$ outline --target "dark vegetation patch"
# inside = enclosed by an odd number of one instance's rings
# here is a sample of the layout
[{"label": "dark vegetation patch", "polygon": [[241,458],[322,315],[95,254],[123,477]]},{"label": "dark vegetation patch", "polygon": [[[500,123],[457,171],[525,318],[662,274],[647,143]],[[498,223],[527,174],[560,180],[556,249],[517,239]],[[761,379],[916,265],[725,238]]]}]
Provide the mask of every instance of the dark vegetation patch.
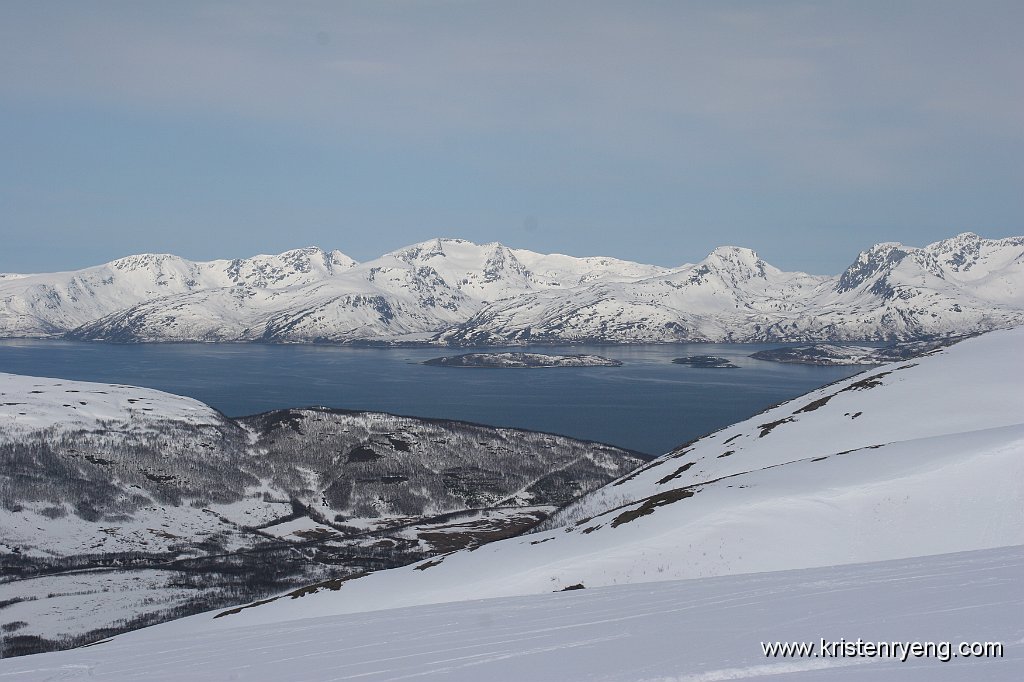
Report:
[{"label": "dark vegetation patch", "polygon": [[0,625],[0,630],[4,633],[9,633],[14,632],[27,626],[29,624],[25,621],[11,621]]},{"label": "dark vegetation patch", "polygon": [[91,647],[111,642],[114,638],[107,638],[103,639],[83,645],[82,649],[83,648]]},{"label": "dark vegetation patch", "polygon": [[412,442],[388,435],[386,437],[393,449],[402,452],[410,452],[411,450]]},{"label": "dark vegetation patch", "polygon": [[297,433],[302,433],[301,426],[305,418],[304,414],[296,410],[278,410],[258,416],[262,429],[268,431],[287,428]]},{"label": "dark vegetation patch", "polygon": [[277,600],[279,597],[272,597],[270,598],[256,601],[250,604],[241,606],[216,614],[213,618],[219,618],[231,615],[235,615],[249,608],[253,608],[267,604]]},{"label": "dark vegetation patch", "polygon": [[681,474],[685,472],[693,466],[697,462],[688,462],[679,467],[672,473],[657,481],[657,484],[662,485],[681,476]]},{"label": "dark vegetation patch", "polygon": [[414,567],[414,570],[419,570],[421,571],[440,565],[443,561],[444,556],[435,560],[428,561],[418,565]]},{"label": "dark vegetation patch", "polygon": [[811,402],[801,408],[797,410],[792,414],[799,414],[814,411],[824,406],[833,398],[835,394],[833,394]]},{"label": "dark vegetation patch", "polygon": [[[675,450],[662,457],[640,467],[634,470],[628,475],[613,483],[612,486],[618,486],[631,481],[644,472],[662,465],[669,459],[678,458],[687,454],[692,448],[688,447],[695,443],[700,438],[695,438],[680,446]],[[676,473],[682,473],[677,471]]]},{"label": "dark vegetation patch", "polygon": [[763,438],[776,428],[782,424],[794,422],[794,418],[790,416],[779,420],[758,425],[761,430],[758,438]]},{"label": "dark vegetation patch", "polygon": [[341,539],[343,536],[336,532],[323,528],[317,528],[313,529],[303,529],[295,531],[291,534],[305,540],[318,541],[333,539]]},{"label": "dark vegetation patch", "polygon": [[865,390],[882,385],[881,378],[891,373],[891,370],[873,375],[852,383],[841,391],[848,391]]},{"label": "dark vegetation patch", "polygon": [[691,488],[678,488],[653,495],[645,499],[639,507],[620,513],[611,523],[611,527],[614,528],[642,517],[651,514],[658,508],[693,496],[696,492]]},{"label": "dark vegetation patch", "polygon": [[547,513],[535,511],[499,518],[484,518],[474,522],[459,524],[459,531],[429,531],[419,532],[417,538],[430,544],[435,552],[449,553],[463,549],[473,550],[487,543],[520,535],[533,528],[547,518]]},{"label": "dark vegetation patch", "polygon": [[833,454],[838,455],[844,455],[866,449],[876,449],[884,447],[887,444],[876,444],[874,445],[866,446],[838,452]]},{"label": "dark vegetation patch", "polygon": [[348,463],[369,462],[378,460],[383,457],[375,452],[371,447],[361,445],[350,450],[347,456]]},{"label": "dark vegetation patch", "polygon": [[324,590],[339,591],[345,582],[367,575],[367,573],[357,573],[352,575],[321,581],[289,592],[285,595],[295,599],[307,596]]}]

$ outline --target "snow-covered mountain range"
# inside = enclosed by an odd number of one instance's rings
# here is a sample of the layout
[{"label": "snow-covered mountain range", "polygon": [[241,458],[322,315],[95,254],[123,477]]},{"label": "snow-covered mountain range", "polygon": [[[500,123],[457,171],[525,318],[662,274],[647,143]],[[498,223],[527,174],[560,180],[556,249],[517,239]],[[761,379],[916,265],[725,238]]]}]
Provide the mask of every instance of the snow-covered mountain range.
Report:
[{"label": "snow-covered mountain range", "polygon": [[699,263],[667,268],[612,259],[545,255],[495,244],[479,245],[459,239],[438,239],[407,247],[363,264],[340,253],[311,248],[240,260],[197,263],[168,255],[140,255],[73,272],[0,276],[0,337],[55,336],[124,342],[203,341],[430,343],[468,345],[587,341],[629,342],[902,339],[967,334],[1024,323],[1024,236],[993,240],[966,233],[920,248],[885,242],[862,252],[844,273],[831,277],[782,272],[746,248],[720,247]]}]

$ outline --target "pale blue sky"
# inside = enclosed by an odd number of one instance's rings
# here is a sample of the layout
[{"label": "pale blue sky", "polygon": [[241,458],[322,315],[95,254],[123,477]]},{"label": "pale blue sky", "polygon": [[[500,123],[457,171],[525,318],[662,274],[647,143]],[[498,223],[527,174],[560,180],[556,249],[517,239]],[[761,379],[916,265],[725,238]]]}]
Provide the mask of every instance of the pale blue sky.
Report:
[{"label": "pale blue sky", "polygon": [[835,274],[873,242],[891,240],[921,245],[968,229],[992,237],[1024,233],[1024,2],[561,2],[557,0],[381,2],[65,2],[2,0],[0,18],[0,272],[72,269],[143,251],[172,252],[193,259],[243,256],[309,245],[340,249],[360,261],[433,236],[455,236],[548,252],[612,256],[667,265],[697,261],[718,244],[748,245],[779,267]]}]

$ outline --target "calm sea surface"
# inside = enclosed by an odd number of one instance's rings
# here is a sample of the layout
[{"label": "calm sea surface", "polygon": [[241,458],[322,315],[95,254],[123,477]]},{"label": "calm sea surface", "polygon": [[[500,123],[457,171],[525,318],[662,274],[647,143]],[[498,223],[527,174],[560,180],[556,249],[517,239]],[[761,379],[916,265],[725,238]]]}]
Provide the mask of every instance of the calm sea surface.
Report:
[{"label": "calm sea surface", "polygon": [[[769,406],[860,371],[857,367],[823,367],[780,364],[749,359],[749,353],[782,344],[727,344],[536,346],[530,351],[571,354],[592,353],[623,361],[623,367],[524,369],[483,369],[434,367],[417,364],[426,359],[463,352],[437,348],[389,349],[241,344],[179,344],[115,345],[76,342],[0,340],[0,368],[1,372],[145,386],[196,398],[233,417],[280,408],[319,405],[339,408],[386,411],[406,415],[459,419],[493,425],[522,427],[608,443],[658,455],[692,438],[753,415]],[[731,359],[739,369],[699,369],[670,363],[673,358],[691,354],[717,355]]]}]

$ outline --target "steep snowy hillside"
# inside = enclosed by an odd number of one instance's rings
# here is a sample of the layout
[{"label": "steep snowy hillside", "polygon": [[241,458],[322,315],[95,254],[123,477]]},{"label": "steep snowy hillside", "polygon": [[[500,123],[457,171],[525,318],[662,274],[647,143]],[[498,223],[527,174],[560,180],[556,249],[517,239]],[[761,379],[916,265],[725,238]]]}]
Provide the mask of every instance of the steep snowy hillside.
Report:
[{"label": "steep snowy hillside", "polygon": [[1024,544],[1024,388],[1021,384],[1024,328],[989,333],[912,361],[881,367],[808,394],[689,444],[588,495],[551,518],[542,532],[351,581],[338,592],[315,594],[297,610],[282,599],[239,614],[239,622],[257,623],[440,602],[549,592],[580,584],[591,587],[862,562]]},{"label": "steep snowy hillside", "polygon": [[721,246],[699,263],[670,269],[611,259],[545,255],[492,243],[483,245],[456,239],[436,239],[404,248],[359,265],[339,253],[308,249],[238,261],[193,263],[171,256],[135,256],[79,272],[0,277],[0,336],[55,336],[108,341],[256,341],[269,342],[509,344],[590,340],[628,342],[902,339],[969,334],[1024,323],[1024,236],[991,241],[969,233],[919,249],[886,242],[863,252],[841,276],[825,277],[779,271],[748,249]]},{"label": "steep snowy hillside", "polygon": [[[102,682],[247,680],[251,682],[430,679],[440,682],[576,682],[704,682],[747,679],[796,680],[960,682],[964,680],[1017,681],[1024,675],[1024,546],[867,564],[571,591],[232,627],[236,614],[216,619],[194,617],[123,635],[93,647],[0,661],[0,678],[27,682],[82,679]],[[766,655],[764,647],[778,642],[810,644],[810,655]],[[871,657],[854,655],[859,640],[866,647],[886,643],[887,653]],[[291,605],[298,610],[308,598],[295,598]]]},{"label": "steep snowy hillside", "polygon": [[403,564],[524,532],[561,506],[632,469],[643,461],[627,451],[552,435],[464,423],[322,409],[285,410],[233,420],[192,399],[141,388],[0,374],[0,618],[10,655],[97,639],[109,630],[120,631],[181,614],[244,601],[300,585]]}]

